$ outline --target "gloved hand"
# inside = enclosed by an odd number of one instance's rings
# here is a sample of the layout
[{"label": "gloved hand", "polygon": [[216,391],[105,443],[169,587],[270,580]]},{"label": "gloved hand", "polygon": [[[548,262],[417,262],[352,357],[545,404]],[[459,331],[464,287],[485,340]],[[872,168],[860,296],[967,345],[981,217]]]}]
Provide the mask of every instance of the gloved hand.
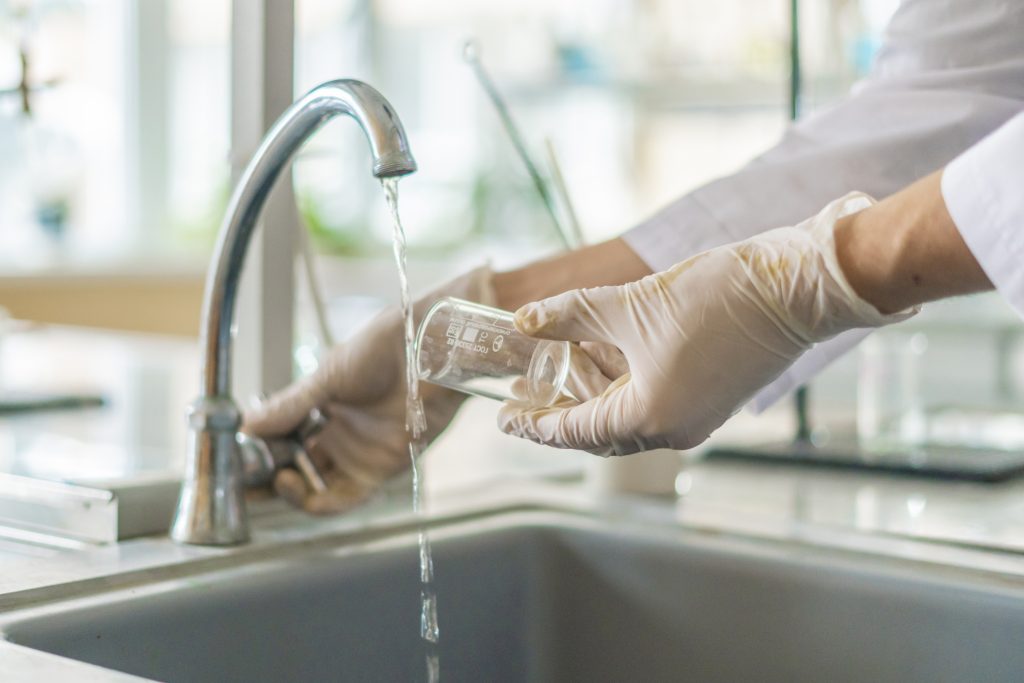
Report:
[{"label": "gloved hand", "polygon": [[604,371],[608,383],[598,397],[581,402],[568,399],[538,410],[516,401],[508,402],[498,415],[502,431],[552,446],[620,455],[658,448],[690,449],[701,442],[813,345],[850,328],[879,326],[909,317],[916,309],[886,316],[858,296],[844,276],[836,256],[833,231],[837,219],[873,204],[871,198],[855,192],[830,204],[816,216],[797,226],[772,230],[751,239],[706,251],[665,271],[622,286],[574,290],[518,309],[515,323],[522,333],[547,339],[600,342],[616,346],[623,353],[630,371],[612,380],[613,372]]},{"label": "gloved hand", "polygon": [[[243,431],[260,437],[277,437],[293,433],[315,407],[328,419],[322,429],[304,442],[309,455],[329,486],[326,492],[313,493],[296,470],[284,469],[275,475],[274,490],[290,502],[312,513],[324,514],[344,511],[365,500],[384,482],[409,467],[408,438],[405,428],[406,396],[403,321],[398,308],[383,312],[353,339],[334,348],[322,361],[318,370],[244,413]],[[441,297],[453,296],[490,305],[495,303],[491,270],[484,265],[450,282],[414,303],[414,317],[417,325],[430,306]],[[466,396],[457,392],[423,382],[420,386],[427,422],[426,440],[431,441],[447,426]]]}]

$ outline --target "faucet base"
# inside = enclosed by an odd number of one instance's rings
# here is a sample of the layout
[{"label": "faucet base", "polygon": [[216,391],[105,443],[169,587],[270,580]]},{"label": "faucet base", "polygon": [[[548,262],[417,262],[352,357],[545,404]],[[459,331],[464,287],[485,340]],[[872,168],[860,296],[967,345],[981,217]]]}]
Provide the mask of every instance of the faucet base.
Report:
[{"label": "faucet base", "polygon": [[240,414],[230,397],[201,397],[189,408],[190,446],[185,475],[170,535],[178,543],[205,545],[235,545],[247,542],[250,537],[244,495],[243,468],[235,437],[241,421]]},{"label": "faucet base", "polygon": [[[229,546],[245,544],[251,540],[244,503],[244,493],[241,491],[227,495],[223,504],[211,504],[203,505],[200,501],[204,498],[209,499],[209,492],[203,493],[196,491],[194,487],[183,487],[170,533],[171,539],[180,544],[217,546]],[[223,511],[232,511],[227,514],[218,514]]]}]

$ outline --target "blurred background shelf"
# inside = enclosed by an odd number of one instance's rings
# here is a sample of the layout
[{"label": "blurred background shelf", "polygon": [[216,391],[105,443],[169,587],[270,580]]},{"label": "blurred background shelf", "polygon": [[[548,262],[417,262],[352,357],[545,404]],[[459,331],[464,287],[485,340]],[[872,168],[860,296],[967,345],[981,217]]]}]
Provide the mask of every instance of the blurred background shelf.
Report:
[{"label": "blurred background shelf", "polygon": [[206,264],[167,264],[134,260],[110,263],[62,264],[19,272],[8,269],[0,269],[0,304],[11,317],[47,323],[197,337]]}]

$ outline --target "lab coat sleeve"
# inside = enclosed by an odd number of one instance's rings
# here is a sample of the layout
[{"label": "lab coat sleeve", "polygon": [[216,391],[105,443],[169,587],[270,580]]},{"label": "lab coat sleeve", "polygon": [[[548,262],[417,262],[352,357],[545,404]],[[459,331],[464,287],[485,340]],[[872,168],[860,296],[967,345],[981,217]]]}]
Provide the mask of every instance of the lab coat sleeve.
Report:
[{"label": "lab coat sleeve", "polygon": [[778,144],[734,173],[711,182],[679,198],[625,234],[624,239],[652,269],[659,272],[701,251],[746,238],[773,228],[797,224],[834,199],[856,189],[882,199],[943,166],[1017,114],[1024,104],[1024,2],[1004,0],[904,0],[891,20],[871,73],[841,101],[817,111],[789,127]]},{"label": "lab coat sleeve", "polygon": [[1024,319],[1024,111],[994,133],[958,157],[945,168],[942,178],[942,194],[948,211],[968,247],[997,290]]},{"label": "lab coat sleeve", "polygon": [[[704,250],[746,238],[775,227],[796,224],[838,196],[857,189],[881,199],[945,165],[1015,115],[1024,103],[1024,3],[1001,0],[951,0],[928,2],[905,0],[892,18],[872,72],[846,98],[790,126],[779,143],[735,173],[712,182],[678,199],[624,235],[625,242],[656,272]],[[821,370],[865,336],[862,331],[852,331],[814,348],[751,402],[754,410],[762,409]]]},{"label": "lab coat sleeve", "polygon": [[714,181],[680,198],[625,234],[623,239],[655,271],[663,270],[701,251],[747,238],[776,227],[797,224],[835,198],[855,189],[882,199],[946,164],[1018,112],[1024,101],[953,92],[921,93],[883,89],[854,95],[831,108],[791,126],[779,144],[732,175]]}]

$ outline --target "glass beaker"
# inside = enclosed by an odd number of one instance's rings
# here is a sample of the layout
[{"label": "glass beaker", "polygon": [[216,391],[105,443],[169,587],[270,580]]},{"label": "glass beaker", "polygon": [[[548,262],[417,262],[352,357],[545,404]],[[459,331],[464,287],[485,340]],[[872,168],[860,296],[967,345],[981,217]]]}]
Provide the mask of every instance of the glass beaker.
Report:
[{"label": "glass beaker", "polygon": [[861,342],[857,390],[857,430],[859,443],[868,452],[900,451],[923,445],[927,437],[927,421],[922,399],[920,376],[922,357],[928,346],[927,337],[921,332],[909,333],[880,331]]},{"label": "glass beaker", "polygon": [[470,394],[501,400],[517,398],[538,406],[548,406],[560,395],[569,371],[570,349],[568,342],[536,339],[522,334],[516,330],[512,313],[455,298],[449,297],[438,301],[429,309],[418,330],[415,347],[417,372],[420,379]]}]

